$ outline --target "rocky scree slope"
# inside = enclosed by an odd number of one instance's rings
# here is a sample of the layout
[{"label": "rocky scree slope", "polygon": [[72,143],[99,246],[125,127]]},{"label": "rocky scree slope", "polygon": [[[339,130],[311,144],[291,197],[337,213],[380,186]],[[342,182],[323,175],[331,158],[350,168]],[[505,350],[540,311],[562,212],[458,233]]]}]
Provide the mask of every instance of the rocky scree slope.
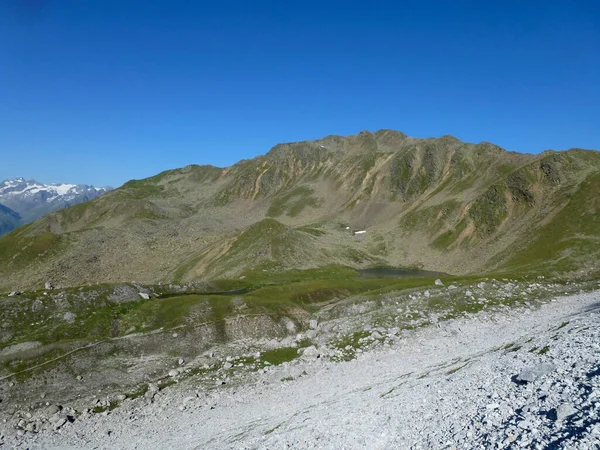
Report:
[{"label": "rocky scree slope", "polygon": [[21,225],[32,222],[47,213],[68,207],[73,205],[91,200],[112,189],[108,187],[98,188],[86,185],[62,184],[43,184],[33,180],[25,180],[24,178],[5,180],[0,183],[0,236]]},{"label": "rocky scree slope", "polygon": [[167,171],[150,178],[133,181],[93,201],[56,212],[0,238],[0,290],[40,287],[46,280],[61,285],[134,280],[145,283],[240,277],[251,271],[301,269],[335,263],[355,267],[386,265],[422,268],[456,274],[486,271],[567,273],[581,270],[598,271],[592,262],[600,253],[599,226],[600,152],[577,149],[533,155],[508,152],[490,143],[468,144],[449,136],[425,139],[411,138],[397,131],[384,130],[345,137],[329,136],[319,140],[277,145],[266,154],[223,169],[209,166],[193,166]]},{"label": "rocky scree slope", "polygon": [[[207,385],[198,374],[185,378],[187,362],[180,360],[180,369],[168,373],[178,383],[163,391],[154,385],[142,396],[120,396],[120,406],[111,410],[79,413],[72,408],[53,405],[34,413],[16,413],[17,428],[4,428],[1,439],[8,444],[33,448],[207,448],[378,448],[443,449],[472,448],[597,449],[600,445],[600,334],[598,290],[538,304],[526,302],[513,309],[487,308],[475,314],[438,320],[429,315],[431,326],[400,330],[392,323],[374,322],[378,315],[353,315],[348,318],[360,321],[363,337],[344,347],[330,338],[347,325],[345,319],[314,321],[310,330],[297,338],[300,342],[310,336],[316,344],[298,350],[301,358],[252,370],[247,355],[237,357],[223,352],[214,372],[208,373]],[[560,286],[536,283],[520,284],[490,280],[466,287],[471,296],[559,290]],[[409,294],[422,297],[454,295],[459,288],[437,286],[434,290]],[[351,360],[340,362],[336,357],[350,349],[358,353]],[[406,304],[404,298],[388,298],[387,307]]]}]

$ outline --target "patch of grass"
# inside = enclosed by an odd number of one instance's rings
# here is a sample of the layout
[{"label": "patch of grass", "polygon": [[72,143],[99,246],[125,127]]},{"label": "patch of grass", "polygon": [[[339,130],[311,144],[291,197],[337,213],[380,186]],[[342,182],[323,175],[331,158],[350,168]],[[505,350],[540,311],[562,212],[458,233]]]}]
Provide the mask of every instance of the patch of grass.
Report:
[{"label": "patch of grass", "polygon": [[496,231],[501,224],[506,218],[508,213],[508,209],[505,194],[505,187],[501,185],[493,185],[486,191],[484,195],[475,200],[469,212],[469,216],[473,221],[478,232],[483,235],[488,235]]},{"label": "patch of grass", "polygon": [[522,348],[523,347],[519,345],[515,345],[506,350],[506,353],[509,353],[516,352]]},{"label": "patch of grass", "polygon": [[281,427],[281,423],[280,425],[278,425],[271,429],[268,430],[263,434],[268,435],[272,433],[277,430],[277,429]]},{"label": "patch of grass", "polygon": [[285,214],[291,217],[295,217],[301,213],[306,207],[318,207],[320,204],[320,200],[313,196],[314,191],[312,188],[305,186],[300,186],[284,196],[274,200],[266,215],[269,217],[277,217]]},{"label": "patch of grass", "polygon": [[64,236],[47,232],[42,232],[38,234],[28,235],[29,224],[25,226],[17,229],[0,238],[0,261],[3,261],[3,269],[10,268],[14,269],[38,262],[42,258],[46,258],[58,252],[68,244],[68,239]]},{"label": "patch of grass", "polygon": [[467,227],[467,221],[463,219],[452,229],[442,233],[433,241],[431,245],[435,248],[439,250],[445,250],[449,248],[458,238],[461,234]]},{"label": "patch of grass", "polygon": [[327,234],[327,232],[321,229],[314,227],[308,226],[304,226],[302,227],[298,227],[297,230],[306,233],[310,234],[317,237]]},{"label": "patch of grass", "polygon": [[538,351],[539,356],[540,355],[543,355],[547,353],[550,349],[550,347],[548,346],[546,346],[544,347]]},{"label": "patch of grass", "polygon": [[148,392],[149,386],[148,384],[142,384],[137,390],[124,394],[130,399],[134,399],[142,397]]},{"label": "patch of grass", "polygon": [[370,336],[370,332],[364,331],[357,331],[355,333],[343,336],[332,343],[333,347],[341,351],[343,356],[340,358],[332,358],[337,359],[344,361],[350,361],[356,357],[356,350],[364,347],[364,344],[360,342],[364,337]]},{"label": "patch of grass", "polygon": [[132,180],[127,182],[122,186],[121,191],[125,193],[129,196],[135,199],[144,199],[150,197],[164,197],[166,193],[166,189],[164,185],[159,184],[162,178],[168,175],[169,171],[165,171],[153,177],[140,180]]},{"label": "patch of grass", "polygon": [[395,388],[390,388],[389,390],[384,393],[380,394],[380,398],[384,398],[385,397],[393,392]]},{"label": "patch of grass", "polygon": [[554,206],[561,209],[553,220],[528,237],[525,245],[517,250],[511,249],[512,255],[503,266],[503,270],[514,272],[530,273],[561,274],[578,270],[600,256],[600,241],[597,236],[600,228],[600,217],[597,213],[600,209],[600,172],[590,176],[580,184],[578,189],[574,192],[563,191],[561,198],[568,199],[568,203]]},{"label": "patch of grass", "polygon": [[92,409],[92,412],[96,414],[100,414],[107,411],[111,411],[119,407],[121,403],[120,401],[111,401],[108,406],[97,406]]},{"label": "patch of grass", "polygon": [[458,372],[459,371],[468,365],[468,363],[466,363],[464,364],[456,367],[450,370],[445,374],[450,375],[451,375]]},{"label": "patch of grass", "polygon": [[284,347],[266,351],[261,354],[261,360],[270,364],[274,366],[282,364],[282,363],[291,361],[298,358],[298,348],[294,347]]}]

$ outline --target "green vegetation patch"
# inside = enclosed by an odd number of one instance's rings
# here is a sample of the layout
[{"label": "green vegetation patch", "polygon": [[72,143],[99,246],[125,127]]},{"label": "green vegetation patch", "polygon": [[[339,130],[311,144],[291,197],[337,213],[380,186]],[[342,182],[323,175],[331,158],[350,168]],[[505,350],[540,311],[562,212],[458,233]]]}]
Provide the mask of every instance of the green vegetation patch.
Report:
[{"label": "green vegetation patch", "polygon": [[298,357],[298,348],[294,347],[283,347],[272,350],[269,350],[261,353],[261,360],[270,364],[274,366],[279,365],[283,363],[292,361]]},{"label": "green vegetation patch", "polygon": [[25,266],[33,263],[41,258],[45,258],[59,251],[68,243],[68,239],[64,236],[48,232],[44,232],[30,236],[26,234],[27,228],[23,227],[13,231],[4,236],[0,240],[0,260],[5,269],[9,266],[16,268]]},{"label": "green vegetation patch", "polygon": [[551,222],[536,231],[534,235],[528,236],[525,247],[516,251],[504,265],[503,269],[510,272],[521,271],[525,273],[532,273],[543,272],[547,274],[559,274],[574,271],[585,265],[589,265],[600,256],[600,240],[598,236],[600,225],[600,173],[595,173],[582,182],[576,192],[563,196],[569,200]]},{"label": "green vegetation patch", "polygon": [[285,214],[291,217],[294,217],[298,215],[307,207],[318,207],[321,203],[319,199],[313,196],[314,190],[307,186],[300,186],[282,197],[275,199],[267,212],[267,217],[277,217]]},{"label": "green vegetation patch", "polygon": [[480,234],[487,235],[495,232],[506,218],[508,213],[507,203],[505,196],[505,187],[498,185],[494,185],[487,190],[485,194],[474,201],[469,212],[469,216],[473,221],[477,230]]}]

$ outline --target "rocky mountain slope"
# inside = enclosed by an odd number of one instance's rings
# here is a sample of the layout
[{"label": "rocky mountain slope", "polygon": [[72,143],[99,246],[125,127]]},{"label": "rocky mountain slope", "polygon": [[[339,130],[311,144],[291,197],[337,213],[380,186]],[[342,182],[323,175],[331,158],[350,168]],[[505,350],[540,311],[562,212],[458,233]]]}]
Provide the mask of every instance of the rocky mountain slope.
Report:
[{"label": "rocky mountain slope", "polygon": [[[599,291],[582,292],[600,284],[584,285],[488,280],[472,285],[442,285],[360,304],[363,309],[347,308],[348,317],[317,315],[308,329],[286,339],[262,341],[263,346],[287,346],[268,350],[246,340],[238,346],[215,346],[194,359],[182,355],[182,329],[172,330],[165,337],[178,350],[159,366],[169,382],[151,382],[141,391],[124,390],[121,376],[148,369],[155,360],[146,354],[127,360],[122,351],[95,351],[95,358],[104,357],[101,369],[110,375],[110,385],[98,390],[97,372],[70,353],[32,394],[25,381],[12,377],[18,384],[0,380],[0,394],[5,401],[4,420],[0,422],[0,445],[33,449],[138,448],[233,449],[245,448],[374,449],[522,448],[595,449],[600,443]],[[446,317],[424,307],[429,299],[439,299],[444,305],[467,296],[482,305],[479,310]],[[54,387],[60,381],[68,385],[70,400],[62,404]],[[510,308],[487,300],[496,297],[519,299]],[[140,351],[141,333],[127,339],[133,351]],[[411,310],[423,312],[415,317],[420,326],[407,327]],[[552,297],[564,291],[580,292],[569,297]],[[358,328],[353,338],[339,335]],[[39,408],[26,408],[27,403],[36,403]]]},{"label": "rocky mountain slope", "polygon": [[62,285],[133,280],[146,283],[244,277],[267,270],[271,273],[336,264],[357,267],[384,265],[422,268],[456,274],[491,272],[562,273],[598,270],[594,262],[600,254],[600,152],[575,149],[531,155],[508,152],[490,143],[468,144],[447,135],[438,139],[415,139],[395,131],[383,130],[345,137],[329,136],[319,140],[277,145],[266,154],[223,169],[210,166],[193,166],[167,171],[147,179],[133,181],[90,202],[53,213],[0,239],[0,290],[40,287],[46,281]]},{"label": "rocky mountain slope", "polygon": [[72,206],[76,204],[91,200],[109,191],[108,187],[98,188],[86,185],[62,184],[43,184],[33,180],[25,180],[23,177],[9,180],[5,180],[0,183],[0,235],[5,233],[21,225],[34,221],[47,213]]}]

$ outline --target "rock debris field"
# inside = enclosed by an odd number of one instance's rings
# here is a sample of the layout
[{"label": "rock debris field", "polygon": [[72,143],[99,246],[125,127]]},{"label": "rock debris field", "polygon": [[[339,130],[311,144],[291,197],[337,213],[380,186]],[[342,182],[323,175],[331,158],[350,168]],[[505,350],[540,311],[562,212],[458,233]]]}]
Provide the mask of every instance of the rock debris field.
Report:
[{"label": "rock debris field", "polygon": [[125,401],[116,409],[78,419],[70,423],[68,411],[55,407],[51,412],[56,425],[37,434],[27,433],[14,434],[6,427],[2,432],[2,448],[57,449],[399,449],[600,449],[600,291],[556,298],[536,308],[525,307],[449,320],[403,333],[400,339],[392,339],[393,330],[376,329],[382,345],[373,345],[352,360],[336,362],[321,356],[319,346],[308,347],[301,358],[207,389],[200,389],[191,378],[160,391],[151,387],[144,397]]}]

